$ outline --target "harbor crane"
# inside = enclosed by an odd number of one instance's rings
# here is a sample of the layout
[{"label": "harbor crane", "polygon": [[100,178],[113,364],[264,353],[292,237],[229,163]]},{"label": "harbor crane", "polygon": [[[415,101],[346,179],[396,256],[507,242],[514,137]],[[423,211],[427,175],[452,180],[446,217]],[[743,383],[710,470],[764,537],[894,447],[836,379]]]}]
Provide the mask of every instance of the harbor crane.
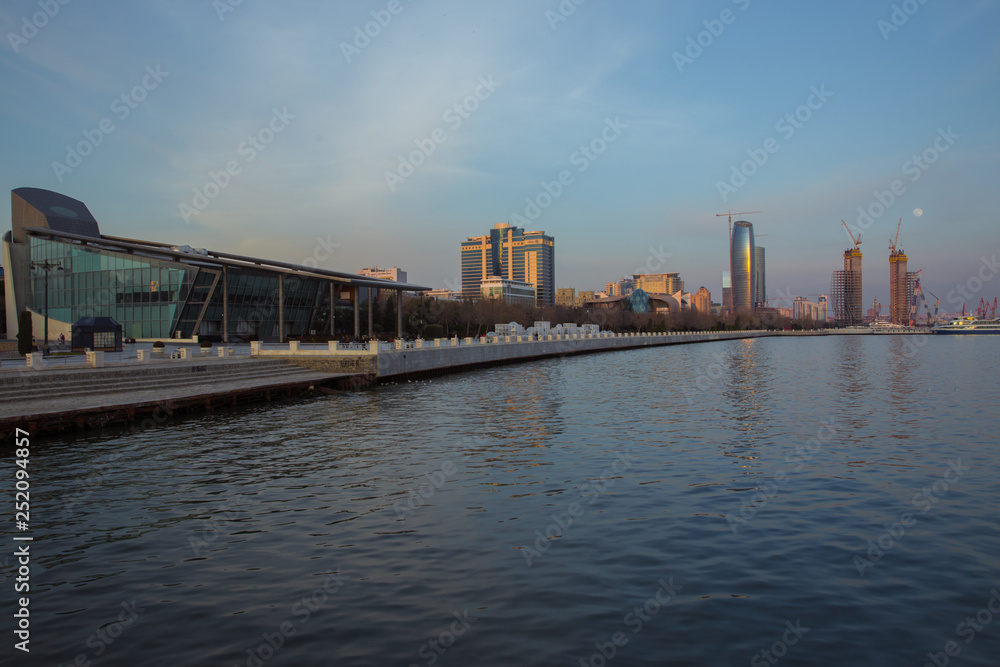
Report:
[{"label": "harbor crane", "polygon": [[915,323],[919,306],[917,302],[917,297],[919,296],[924,307],[927,318],[927,323],[931,324],[931,312],[927,302],[921,282],[922,269],[917,271],[917,276],[915,281],[913,302],[910,319],[912,323]]},{"label": "harbor crane", "polygon": [[[919,297],[923,305],[926,315],[927,325],[931,325],[937,322],[937,318],[940,301],[934,294],[924,289],[921,282],[922,276],[922,270],[918,270],[915,283],[913,301],[911,311],[910,320],[915,322],[919,309],[917,299]],[[935,300],[935,307],[933,313],[930,308],[926,298],[926,294],[930,294]]]},{"label": "harbor crane", "polygon": [[976,315],[981,319],[992,319],[996,317],[996,313],[998,302],[995,297],[992,307],[984,298],[980,298],[980,303],[976,311]]},{"label": "harbor crane", "polygon": [[936,323],[938,314],[939,308],[940,299],[935,295],[928,290],[926,293],[931,295],[935,300],[935,308],[932,318],[928,311],[928,323]]}]

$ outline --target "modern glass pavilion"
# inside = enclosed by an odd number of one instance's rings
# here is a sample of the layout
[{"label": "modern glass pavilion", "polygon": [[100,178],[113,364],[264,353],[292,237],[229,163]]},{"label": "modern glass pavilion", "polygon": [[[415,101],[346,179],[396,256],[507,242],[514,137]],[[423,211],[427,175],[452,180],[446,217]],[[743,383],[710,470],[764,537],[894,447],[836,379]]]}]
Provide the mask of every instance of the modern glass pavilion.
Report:
[{"label": "modern glass pavilion", "polygon": [[[17,331],[17,314],[26,309],[43,319],[47,312],[54,333],[68,328],[83,317],[111,317],[123,324],[125,337],[141,339],[200,337],[225,341],[252,338],[280,341],[312,332],[360,334],[359,305],[385,289],[397,292],[397,335],[402,335],[402,291],[426,291],[424,287],[264,259],[161,243],[101,235],[96,221],[84,203],[61,194],[32,187],[12,190],[12,230],[3,237],[4,266],[9,268],[5,282],[8,330]],[[335,307],[353,307],[353,328],[336,322]],[[368,334],[372,333],[372,308],[368,308]]]}]

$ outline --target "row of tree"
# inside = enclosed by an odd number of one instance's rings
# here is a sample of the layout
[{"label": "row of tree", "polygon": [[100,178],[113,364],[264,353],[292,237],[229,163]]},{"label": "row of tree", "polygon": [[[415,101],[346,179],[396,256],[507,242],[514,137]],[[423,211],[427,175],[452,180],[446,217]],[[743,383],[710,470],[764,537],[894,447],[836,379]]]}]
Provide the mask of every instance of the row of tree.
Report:
[{"label": "row of tree", "polygon": [[[547,321],[554,325],[561,323],[598,324],[602,330],[617,332],[669,332],[765,329],[811,329],[820,326],[811,321],[796,321],[768,314],[744,313],[725,318],[692,310],[669,314],[657,313],[638,314],[619,310],[590,309],[565,306],[532,306],[508,304],[496,299],[470,300],[441,300],[425,297],[403,297],[403,328],[406,336],[429,339],[451,337],[480,336],[494,330],[496,324],[515,322],[527,328],[537,321]],[[396,334],[397,310],[395,295],[388,295],[373,304],[372,318],[375,334],[390,338]],[[342,314],[338,309],[338,322],[353,327],[353,311],[344,308]],[[367,302],[360,308],[361,330],[367,334],[368,306]]]}]

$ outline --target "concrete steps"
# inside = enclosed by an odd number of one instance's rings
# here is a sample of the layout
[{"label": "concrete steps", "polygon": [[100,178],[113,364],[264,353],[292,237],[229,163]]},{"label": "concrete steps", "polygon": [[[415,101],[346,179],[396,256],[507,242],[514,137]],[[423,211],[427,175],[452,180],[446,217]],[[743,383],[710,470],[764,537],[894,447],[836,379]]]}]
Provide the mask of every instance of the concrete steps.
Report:
[{"label": "concrete steps", "polygon": [[258,360],[226,360],[203,363],[193,360],[171,362],[171,364],[130,364],[131,368],[77,369],[32,371],[28,370],[0,378],[0,401],[6,404],[25,401],[44,401],[77,396],[92,396],[96,394],[124,394],[155,389],[169,393],[176,388],[189,388],[210,391],[213,387],[235,383],[257,386],[266,386],[316,378],[318,374],[284,361]]}]

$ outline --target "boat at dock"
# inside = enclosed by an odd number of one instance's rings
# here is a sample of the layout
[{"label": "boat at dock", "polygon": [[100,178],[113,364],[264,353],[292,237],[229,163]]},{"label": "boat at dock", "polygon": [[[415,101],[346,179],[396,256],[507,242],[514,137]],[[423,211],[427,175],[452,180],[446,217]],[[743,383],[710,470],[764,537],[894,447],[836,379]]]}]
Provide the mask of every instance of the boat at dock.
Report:
[{"label": "boat at dock", "polygon": [[955,319],[948,323],[935,325],[932,329],[933,333],[940,334],[1000,334],[1000,317],[990,318],[982,318],[974,316],[967,316],[967,317]]},{"label": "boat at dock", "polygon": [[870,332],[876,334],[908,334],[927,333],[928,329],[925,327],[910,326],[881,321],[870,323]]}]

